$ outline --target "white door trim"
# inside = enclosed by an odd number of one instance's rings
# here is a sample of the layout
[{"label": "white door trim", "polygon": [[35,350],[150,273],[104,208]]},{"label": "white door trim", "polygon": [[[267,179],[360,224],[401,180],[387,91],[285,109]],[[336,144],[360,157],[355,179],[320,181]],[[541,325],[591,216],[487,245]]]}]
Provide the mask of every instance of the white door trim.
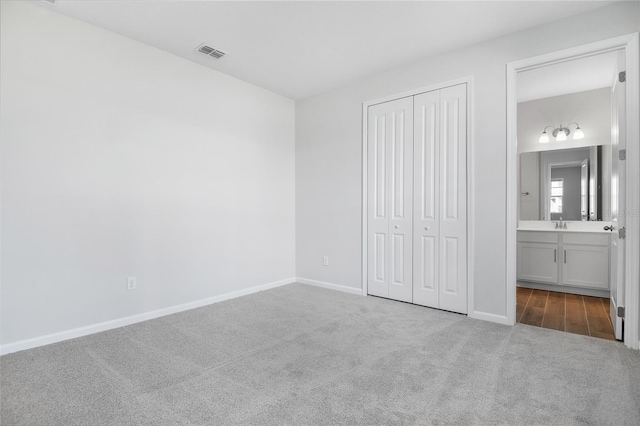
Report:
[{"label": "white door trim", "polygon": [[474,129],[473,75],[424,87],[363,102],[362,107],[362,186],[361,190],[362,196],[361,215],[362,219],[361,242],[362,286],[362,293],[365,297],[368,293],[367,258],[367,231],[368,227],[367,202],[368,175],[367,160],[367,141],[368,111],[369,106],[444,88],[466,83],[467,87],[467,267],[467,281],[468,285],[467,300],[468,315],[473,318],[474,308],[473,300],[474,290],[473,276],[474,266],[474,256],[473,252],[474,244],[474,202],[472,181],[474,166],[474,145],[473,141]]},{"label": "white door trim", "polygon": [[640,272],[637,260],[640,256],[640,222],[639,218],[640,204],[640,130],[639,61],[639,43],[638,32],[600,41],[518,61],[507,63],[507,168],[506,239],[507,319],[509,324],[515,324],[516,296],[516,271],[517,209],[518,191],[517,182],[518,162],[516,141],[517,137],[517,112],[516,77],[519,72],[573,59],[590,56],[610,51],[624,51],[626,56],[627,90],[626,120],[627,152],[626,220],[627,234],[625,260],[626,285],[625,292],[625,305],[626,311],[624,341],[626,346],[638,350],[639,346]]}]

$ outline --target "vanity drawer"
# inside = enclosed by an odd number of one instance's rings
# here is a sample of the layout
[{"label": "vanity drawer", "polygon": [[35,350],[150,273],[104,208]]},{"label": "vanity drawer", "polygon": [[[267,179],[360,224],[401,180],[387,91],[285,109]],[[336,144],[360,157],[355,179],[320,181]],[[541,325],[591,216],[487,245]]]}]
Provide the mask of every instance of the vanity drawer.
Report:
[{"label": "vanity drawer", "polygon": [[564,244],[575,244],[597,246],[608,246],[609,244],[610,234],[592,233],[565,233],[562,238]]},{"label": "vanity drawer", "polygon": [[542,231],[538,232],[534,231],[518,231],[518,242],[548,243],[558,243],[558,232],[548,232]]}]

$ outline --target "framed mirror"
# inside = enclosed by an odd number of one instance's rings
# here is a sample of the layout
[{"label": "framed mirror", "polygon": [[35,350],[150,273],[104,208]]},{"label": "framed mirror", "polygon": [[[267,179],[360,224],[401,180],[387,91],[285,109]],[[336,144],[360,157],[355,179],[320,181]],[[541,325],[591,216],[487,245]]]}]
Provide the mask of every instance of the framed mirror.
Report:
[{"label": "framed mirror", "polygon": [[568,221],[604,221],[603,200],[607,198],[606,188],[603,195],[602,159],[606,146],[593,146],[567,149],[520,153],[520,220],[536,220],[557,221],[561,219]]},{"label": "framed mirror", "polygon": [[[572,82],[564,80],[562,85],[556,87],[553,79],[535,77],[537,70],[524,72],[518,76],[518,90],[523,89],[524,94],[517,104],[517,144],[519,157],[519,220],[530,221],[584,221],[610,221],[612,148],[611,143],[611,87],[604,87],[578,91],[548,93],[556,96],[538,97],[552,86],[557,90],[568,89]],[[611,79],[607,78],[599,83],[603,85]]]}]

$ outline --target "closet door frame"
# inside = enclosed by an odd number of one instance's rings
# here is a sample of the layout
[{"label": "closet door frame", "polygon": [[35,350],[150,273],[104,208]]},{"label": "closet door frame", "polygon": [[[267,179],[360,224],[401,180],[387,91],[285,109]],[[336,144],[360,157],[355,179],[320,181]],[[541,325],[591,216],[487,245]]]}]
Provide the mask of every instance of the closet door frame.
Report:
[{"label": "closet door frame", "polygon": [[368,221],[368,200],[367,196],[368,190],[368,158],[367,154],[368,128],[368,108],[373,105],[420,94],[466,83],[467,103],[467,134],[466,143],[467,163],[466,172],[467,194],[467,298],[467,315],[474,318],[474,283],[473,278],[474,264],[474,218],[472,213],[474,209],[473,196],[474,192],[471,182],[474,168],[473,129],[474,106],[473,99],[473,75],[462,78],[448,81],[364,102],[362,106],[362,203],[361,257],[362,261],[362,292],[363,296],[368,296],[368,247],[367,243]]}]

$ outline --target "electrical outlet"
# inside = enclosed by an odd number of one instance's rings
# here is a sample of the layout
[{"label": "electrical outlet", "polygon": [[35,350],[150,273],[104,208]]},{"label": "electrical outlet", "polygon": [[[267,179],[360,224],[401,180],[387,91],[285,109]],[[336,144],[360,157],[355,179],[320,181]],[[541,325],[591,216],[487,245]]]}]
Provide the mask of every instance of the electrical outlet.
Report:
[{"label": "electrical outlet", "polygon": [[329,258],[328,256],[324,256],[323,259],[323,264],[324,266],[328,266],[329,264]]},{"label": "electrical outlet", "polygon": [[128,277],[127,280],[127,290],[135,290],[137,287],[136,277]]}]

